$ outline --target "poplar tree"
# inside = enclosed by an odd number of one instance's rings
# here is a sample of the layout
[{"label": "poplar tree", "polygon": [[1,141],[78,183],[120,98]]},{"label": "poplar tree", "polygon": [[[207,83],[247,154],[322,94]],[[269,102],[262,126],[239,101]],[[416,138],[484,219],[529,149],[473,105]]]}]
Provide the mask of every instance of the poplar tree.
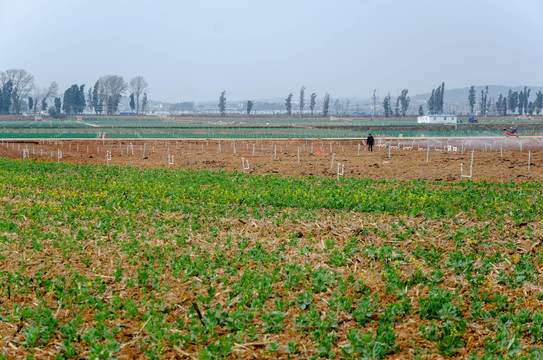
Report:
[{"label": "poplar tree", "polygon": [[[147,94],[145,93],[143,94],[142,103],[142,111],[144,114],[147,110],[148,101],[147,98]],[[102,106],[103,105],[100,105],[100,109]]]},{"label": "poplar tree", "polygon": [[531,102],[528,103],[527,110],[528,111],[526,111],[528,115],[532,116],[535,109],[535,107],[534,102],[529,101]]},{"label": "poplar tree", "polygon": [[536,93],[536,97],[534,101],[534,108],[537,115],[539,115],[543,106],[543,94],[540,90]]},{"label": "poplar tree", "polygon": [[428,107],[428,112],[431,114],[435,114],[435,89],[433,89],[431,93],[431,95],[427,103]]},{"label": "poplar tree", "polygon": [[323,117],[327,117],[329,112],[329,106],[330,98],[329,94],[325,94],[323,104],[323,113],[322,111]]},{"label": "poplar tree", "polygon": [[438,107],[438,112],[443,113],[444,109],[444,98],[445,84],[443,81],[439,92],[439,99],[438,103],[439,109]]},{"label": "poplar tree", "polygon": [[523,103],[523,108],[525,114],[528,110],[529,104],[529,100],[531,89],[525,87],[523,91],[523,98],[524,102]]},{"label": "poplar tree", "polygon": [[[504,102],[504,98],[502,94],[500,94],[497,101],[496,100],[495,106],[496,104],[496,109],[499,115],[503,115],[504,110],[503,106]],[[506,105],[505,108],[507,107]]]},{"label": "poplar tree", "polygon": [[310,97],[310,107],[311,115],[313,115],[314,110],[316,103],[316,97],[317,97],[316,93],[312,93]]},{"label": "poplar tree", "polygon": [[3,86],[2,89],[2,93],[0,99],[1,106],[0,107],[0,113],[7,114],[9,113],[12,104],[12,100],[13,84],[12,80],[8,80]]},{"label": "poplar tree", "polygon": [[222,91],[221,95],[220,95],[218,107],[219,107],[220,114],[223,118],[225,116],[226,102],[226,90]]},{"label": "poplar tree", "polygon": [[129,97],[130,99],[129,105],[132,111],[134,111],[136,107],[134,93],[131,93]]},{"label": "poplar tree", "polygon": [[476,95],[475,86],[471,86],[469,92],[468,98],[470,109],[470,114],[473,114],[476,101]]},{"label": "poplar tree", "polygon": [[304,86],[303,85],[300,89],[299,104],[300,114],[300,118],[302,115],[305,104],[305,91],[306,87]]},{"label": "poplar tree", "polygon": [[285,100],[285,104],[288,116],[289,115],[291,115],[292,105],[292,101],[293,93],[290,93],[286,99]]},{"label": "poplar tree", "polygon": [[437,89],[433,89],[431,95],[431,96],[427,103],[429,112],[431,114],[443,113],[444,103],[444,98],[445,84],[443,81],[442,83]]},{"label": "poplar tree", "polygon": [[92,87],[89,87],[87,97],[87,106],[89,107],[89,111],[92,112],[93,110],[92,92]]},{"label": "poplar tree", "polygon": [[102,106],[100,106],[100,111],[98,111],[99,107],[100,100],[99,95],[99,88],[100,84],[99,81],[96,81],[96,82],[93,89],[92,96],[92,109],[93,107],[95,113],[101,113],[102,111]]},{"label": "poplar tree", "polygon": [[56,97],[54,100],[54,105],[56,112],[60,114],[61,110],[61,99],[60,97]]},{"label": "poplar tree", "polygon": [[400,104],[401,105],[400,108],[402,117],[405,117],[410,103],[410,97],[407,96],[408,92],[408,89],[403,89],[399,98]]},{"label": "poplar tree", "polygon": [[508,105],[508,109],[514,114],[518,106],[519,95],[517,91],[512,92],[511,88],[508,92],[507,101]]},{"label": "poplar tree", "polygon": [[384,114],[385,118],[391,117],[389,116],[392,115],[392,110],[390,102],[391,99],[389,94],[384,98],[383,103]]},{"label": "poplar tree", "polygon": [[487,86],[483,89],[481,89],[480,108],[480,112],[481,116],[486,116],[487,114],[487,109],[488,111],[487,104],[488,90],[488,86]]},{"label": "poplar tree", "polygon": [[395,117],[398,118],[400,117],[400,97],[397,97],[396,100],[395,108],[394,113]]}]

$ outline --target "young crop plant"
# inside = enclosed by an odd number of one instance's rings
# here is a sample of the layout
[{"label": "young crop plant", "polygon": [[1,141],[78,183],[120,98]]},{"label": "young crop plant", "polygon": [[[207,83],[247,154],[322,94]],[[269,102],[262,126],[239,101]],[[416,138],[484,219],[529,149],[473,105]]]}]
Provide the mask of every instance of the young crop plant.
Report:
[{"label": "young crop plant", "polygon": [[394,353],[397,349],[395,345],[396,336],[389,325],[377,328],[377,332],[375,335],[371,332],[362,333],[359,329],[349,330],[347,336],[348,344],[342,347],[342,354],[348,359],[357,359],[361,358],[370,359],[383,359],[387,354]]},{"label": "young crop plant", "polygon": [[476,253],[471,253],[466,256],[463,252],[459,251],[460,252],[451,252],[448,257],[447,262],[447,266],[453,269],[454,273],[457,275],[464,274],[468,274],[473,271],[476,258]]},{"label": "young crop plant", "polygon": [[489,355],[497,356],[501,356],[503,358],[517,358],[521,351],[521,347],[520,342],[509,330],[505,328],[501,328],[496,331],[495,338],[489,337],[486,338],[485,349]]},{"label": "young crop plant", "polygon": [[335,274],[323,267],[319,267],[317,271],[311,273],[311,282],[313,286],[313,291],[316,293],[320,293],[325,291],[334,283],[335,279]]},{"label": "young crop plant", "polygon": [[299,345],[295,341],[291,341],[287,343],[287,347],[286,351],[289,355],[289,359],[293,356],[297,355],[299,352]]},{"label": "young crop plant", "polygon": [[436,343],[440,354],[447,357],[456,354],[459,349],[465,346],[463,340],[465,331],[466,323],[464,320],[456,321],[447,320],[439,325],[435,322],[432,322],[429,326],[419,325],[420,332],[423,338]]},{"label": "young crop plant", "polygon": [[309,291],[305,291],[307,292],[302,293],[295,299],[297,303],[301,310],[303,310],[307,309],[312,302],[313,300],[313,293]]},{"label": "young crop plant", "polygon": [[533,324],[529,327],[529,331],[531,335],[534,342],[539,342],[543,341],[543,312],[541,311],[536,311],[533,315],[533,320],[532,318]]},{"label": "young crop plant", "polygon": [[270,313],[265,313],[261,315],[263,321],[262,325],[264,333],[277,333],[281,331],[286,325],[284,323],[285,317],[285,313],[280,311],[274,311]]},{"label": "young crop plant", "polygon": [[431,288],[426,298],[422,297],[419,298],[420,314],[422,319],[439,319],[443,313],[450,314],[454,314],[454,318],[460,315],[460,308],[451,303],[456,295],[439,287],[435,287]]}]

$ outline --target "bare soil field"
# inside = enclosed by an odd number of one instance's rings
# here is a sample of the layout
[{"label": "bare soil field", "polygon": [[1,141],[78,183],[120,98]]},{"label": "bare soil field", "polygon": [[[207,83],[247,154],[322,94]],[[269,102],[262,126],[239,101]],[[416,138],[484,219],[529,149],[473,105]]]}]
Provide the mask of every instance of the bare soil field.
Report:
[{"label": "bare soil field", "polygon": [[543,142],[538,138],[488,138],[484,139],[377,139],[375,148],[370,153],[360,140],[193,140],[57,140],[10,140],[0,145],[0,157],[15,158],[26,158],[82,164],[92,164],[197,170],[226,171],[237,171],[261,175],[272,174],[297,176],[337,177],[338,171],[346,177],[392,180],[458,181],[470,175],[471,158],[473,154],[472,180],[501,181],[540,181],[543,174]]}]

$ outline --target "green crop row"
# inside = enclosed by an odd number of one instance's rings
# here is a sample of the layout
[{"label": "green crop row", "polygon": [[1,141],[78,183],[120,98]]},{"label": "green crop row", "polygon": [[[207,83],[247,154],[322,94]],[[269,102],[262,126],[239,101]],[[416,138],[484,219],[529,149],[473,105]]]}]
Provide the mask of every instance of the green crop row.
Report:
[{"label": "green crop row", "polygon": [[[125,208],[143,202],[162,211],[179,211],[182,204],[205,202],[225,206],[233,204],[256,208],[272,206],[277,208],[332,209],[416,216],[420,215],[431,218],[450,218],[462,215],[479,219],[492,219],[498,221],[510,216],[518,223],[538,220],[542,212],[542,190],[540,182],[522,183],[495,183],[466,181],[459,183],[428,183],[424,181],[378,181],[366,179],[345,178],[338,184],[335,180],[315,177],[299,178],[284,178],[280,176],[256,176],[237,173],[198,171],[173,171],[156,169],[143,171],[139,169],[127,167],[83,166],[21,161],[2,159],[0,174],[7,181],[0,185],[0,197],[12,190],[6,184],[20,185],[19,180],[29,184],[20,195],[26,198],[40,197],[39,189],[57,187],[58,183],[51,180],[49,173],[59,174],[73,173],[77,176],[64,176],[63,189],[86,189],[90,192],[72,193],[74,202],[82,202],[86,207],[92,203],[108,203]],[[31,177],[21,178],[20,174],[31,173]],[[112,182],[104,182],[100,180],[114,178]],[[94,192],[102,193],[104,196],[95,197]],[[94,194],[88,198],[85,194]]]}]

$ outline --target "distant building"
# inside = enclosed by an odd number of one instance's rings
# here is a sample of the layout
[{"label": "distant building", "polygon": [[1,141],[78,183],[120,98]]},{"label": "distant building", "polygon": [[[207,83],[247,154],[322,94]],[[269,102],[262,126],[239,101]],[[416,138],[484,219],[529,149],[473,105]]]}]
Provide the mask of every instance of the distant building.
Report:
[{"label": "distant building", "polygon": [[429,114],[422,116],[418,116],[417,121],[419,123],[443,124],[457,123],[457,119],[456,115],[444,114]]}]

